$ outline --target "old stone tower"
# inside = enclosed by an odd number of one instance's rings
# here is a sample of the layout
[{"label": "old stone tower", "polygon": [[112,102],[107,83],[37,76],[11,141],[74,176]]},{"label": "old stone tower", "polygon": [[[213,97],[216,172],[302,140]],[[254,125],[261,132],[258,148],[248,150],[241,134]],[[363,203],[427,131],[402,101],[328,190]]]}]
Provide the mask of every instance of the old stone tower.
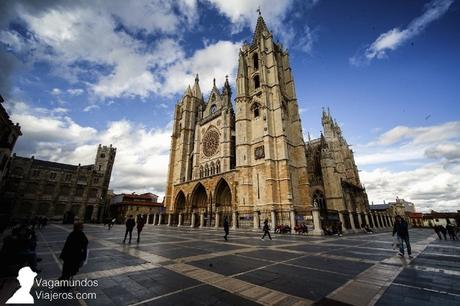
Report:
[{"label": "old stone tower", "polygon": [[314,227],[314,231],[319,234],[323,225],[340,221],[351,230],[350,217],[353,223],[353,214],[368,212],[367,198],[361,185],[352,153],[341,134],[340,129],[328,114],[323,114],[324,135],[318,140],[309,141],[306,145],[304,140],[293,78],[287,50],[275,42],[263,19],[259,16],[251,43],[244,43],[239,54],[236,87],[235,110],[232,104],[232,91],[227,79],[221,91],[214,85],[206,101],[201,93],[198,75],[192,88],[188,87],[175,109],[168,177],[165,201],[168,224],[182,226],[220,226],[226,217],[234,227],[260,227],[264,219],[268,219],[273,225],[280,224],[293,225],[304,222]]}]

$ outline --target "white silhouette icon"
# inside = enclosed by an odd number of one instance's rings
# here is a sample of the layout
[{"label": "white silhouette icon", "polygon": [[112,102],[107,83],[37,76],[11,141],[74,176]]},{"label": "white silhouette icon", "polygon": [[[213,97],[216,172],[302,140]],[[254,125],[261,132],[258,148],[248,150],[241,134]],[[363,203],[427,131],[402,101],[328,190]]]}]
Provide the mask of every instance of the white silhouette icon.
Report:
[{"label": "white silhouette icon", "polygon": [[17,290],[11,298],[7,300],[6,304],[34,304],[34,299],[30,292],[34,282],[34,280],[38,273],[33,272],[28,266],[22,268],[19,270],[17,279],[19,282],[21,287]]}]

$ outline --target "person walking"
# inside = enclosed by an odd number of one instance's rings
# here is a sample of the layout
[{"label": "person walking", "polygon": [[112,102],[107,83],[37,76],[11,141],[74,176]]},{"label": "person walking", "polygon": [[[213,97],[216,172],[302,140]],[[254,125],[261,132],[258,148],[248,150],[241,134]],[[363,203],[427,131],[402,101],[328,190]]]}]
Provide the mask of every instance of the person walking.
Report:
[{"label": "person walking", "polygon": [[226,216],[224,219],[223,225],[224,231],[225,233],[224,238],[227,242],[228,239],[227,238],[229,234],[229,224],[228,219]]},{"label": "person walking", "polygon": [[396,233],[399,241],[399,251],[398,255],[402,257],[404,256],[404,242],[406,245],[407,251],[409,258],[412,258],[411,251],[411,247],[409,239],[408,225],[407,223],[401,216],[397,215],[395,219],[395,222],[393,230],[393,237]]},{"label": "person walking", "polygon": [[454,227],[453,225],[449,223],[449,224],[446,225],[446,229],[448,233],[451,240],[457,240],[457,239]]},{"label": "person walking", "polygon": [[263,231],[264,233],[261,239],[264,240],[265,236],[268,235],[269,239],[272,240],[270,233],[270,228],[268,224],[268,219],[265,219],[263,227]]},{"label": "person walking", "polygon": [[444,238],[444,240],[447,240],[447,230],[443,225],[439,225],[439,228]]},{"label": "person walking", "polygon": [[129,243],[131,243],[132,235],[133,228],[135,227],[135,221],[132,215],[129,215],[129,216],[125,224],[126,226],[125,237],[124,235],[123,244],[124,242],[125,244],[128,233],[129,233]]},{"label": "person walking", "polygon": [[137,235],[138,233],[137,239],[137,243],[141,242],[140,241],[140,235],[143,228],[145,224],[145,220],[144,219],[142,216],[140,216],[137,221]]},{"label": "person walking", "polygon": [[438,225],[435,225],[434,228],[435,233],[436,233],[440,240],[442,240],[441,231]]},{"label": "person walking", "polygon": [[87,238],[83,231],[83,223],[79,222],[75,222],[74,225],[73,230],[68,236],[65,243],[59,258],[63,261],[62,274],[59,280],[68,280],[75,275],[76,275],[80,268],[86,260],[87,256],[88,239]]}]

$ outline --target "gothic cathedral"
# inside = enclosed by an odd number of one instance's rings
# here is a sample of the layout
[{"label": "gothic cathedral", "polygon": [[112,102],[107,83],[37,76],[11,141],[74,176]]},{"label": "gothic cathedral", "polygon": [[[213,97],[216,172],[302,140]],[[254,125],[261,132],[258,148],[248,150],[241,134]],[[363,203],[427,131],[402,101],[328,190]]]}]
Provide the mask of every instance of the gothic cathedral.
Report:
[{"label": "gothic cathedral", "polygon": [[266,218],[273,226],[281,224],[292,226],[305,223],[317,234],[321,234],[324,227],[340,225],[344,230],[353,230],[369,223],[368,218],[369,207],[366,193],[361,184],[352,152],[342,135],[340,128],[331,116],[329,111],[323,111],[322,123],[324,132],[319,139],[304,141],[295,88],[287,51],[275,42],[263,19],[259,16],[251,44],[245,43],[240,50],[237,76],[235,105],[232,104],[232,91],[227,79],[221,91],[214,85],[206,102],[201,92],[197,75],[193,87],[188,87],[175,109],[168,177],[165,200],[168,225],[211,227],[221,226],[225,217],[236,228],[259,228]]}]

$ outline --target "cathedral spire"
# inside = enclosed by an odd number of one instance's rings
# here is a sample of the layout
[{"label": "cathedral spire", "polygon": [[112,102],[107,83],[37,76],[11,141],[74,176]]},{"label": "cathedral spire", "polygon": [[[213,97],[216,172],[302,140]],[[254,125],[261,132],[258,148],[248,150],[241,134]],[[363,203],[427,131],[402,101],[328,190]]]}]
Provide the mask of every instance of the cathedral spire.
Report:
[{"label": "cathedral spire", "polygon": [[197,98],[200,99],[202,98],[202,95],[201,90],[199,84],[199,77],[196,73],[195,82],[192,89],[192,95]]},{"label": "cathedral spire", "polygon": [[231,88],[229,84],[228,77],[228,75],[226,75],[225,78],[226,78],[223,88],[223,94],[231,96]]},{"label": "cathedral spire", "polygon": [[254,45],[258,42],[264,31],[269,32],[268,28],[267,27],[261,14],[260,7],[257,11],[259,14],[256,25],[252,42],[252,45]]},{"label": "cathedral spire", "polygon": [[188,96],[186,95],[192,96],[192,91],[190,87],[190,85],[188,85],[184,94],[184,96]]}]

